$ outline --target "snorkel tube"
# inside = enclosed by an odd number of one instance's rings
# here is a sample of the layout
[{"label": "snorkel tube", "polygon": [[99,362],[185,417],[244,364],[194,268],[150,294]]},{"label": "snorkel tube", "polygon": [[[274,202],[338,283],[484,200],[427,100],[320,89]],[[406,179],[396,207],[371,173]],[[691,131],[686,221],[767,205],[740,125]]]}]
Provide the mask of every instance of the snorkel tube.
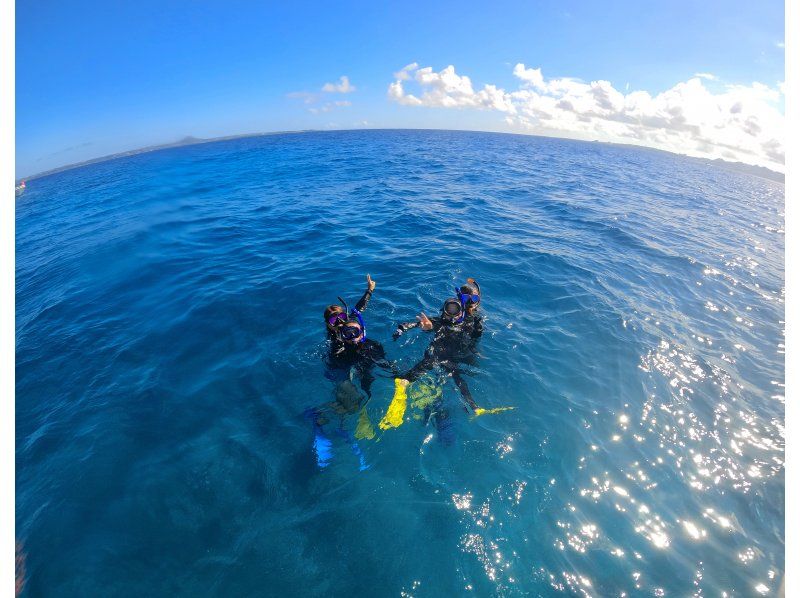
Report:
[{"label": "snorkel tube", "polygon": [[365,342],[367,335],[365,324],[360,311],[353,309],[351,313],[355,315],[361,327],[362,332],[362,336],[360,342]]},{"label": "snorkel tube", "polygon": [[460,289],[459,287],[455,287],[455,292],[458,299],[461,304],[462,308],[462,310],[466,310],[467,295],[463,294]]}]

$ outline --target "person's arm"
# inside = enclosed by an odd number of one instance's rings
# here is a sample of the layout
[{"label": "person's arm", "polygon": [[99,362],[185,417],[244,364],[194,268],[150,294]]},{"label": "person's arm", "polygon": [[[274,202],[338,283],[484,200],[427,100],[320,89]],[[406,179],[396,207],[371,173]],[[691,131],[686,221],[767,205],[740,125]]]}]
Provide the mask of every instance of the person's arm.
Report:
[{"label": "person's arm", "polygon": [[365,354],[364,354],[368,362],[372,365],[376,365],[386,371],[396,375],[397,373],[397,368],[395,363],[388,360],[384,348],[379,342],[372,340],[368,340],[369,346]]},{"label": "person's arm", "polygon": [[427,320],[430,322],[430,327],[424,329],[430,331],[437,331],[443,326],[443,322],[441,317],[436,317],[436,316]]},{"label": "person's arm", "polygon": [[423,311],[418,317],[417,321],[407,322],[399,324],[393,334],[393,339],[395,340],[406,331],[418,327],[425,331],[437,330],[441,324],[440,319],[435,317],[431,319],[426,316]]},{"label": "person's arm", "polygon": [[472,331],[472,338],[475,339],[479,338],[483,332],[483,317],[479,316],[475,318],[474,325]]},{"label": "person's arm", "polygon": [[391,337],[395,340],[401,335],[409,330],[420,326],[420,321],[412,321],[410,322],[405,322],[398,324],[395,331]]},{"label": "person's arm", "polygon": [[363,312],[366,308],[374,290],[376,284],[371,278],[369,274],[367,274],[367,289],[361,299],[356,303],[355,308],[358,312]]}]

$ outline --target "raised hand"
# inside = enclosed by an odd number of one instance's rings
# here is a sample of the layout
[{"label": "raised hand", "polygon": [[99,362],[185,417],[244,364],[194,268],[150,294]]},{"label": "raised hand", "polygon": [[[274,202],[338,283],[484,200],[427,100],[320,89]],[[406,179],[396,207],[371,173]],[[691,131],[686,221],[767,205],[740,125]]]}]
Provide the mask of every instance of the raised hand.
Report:
[{"label": "raised hand", "polygon": [[420,323],[422,330],[428,331],[433,328],[433,324],[424,312],[421,312],[417,317]]},{"label": "raised hand", "polygon": [[372,280],[369,274],[366,275],[367,283],[367,287],[370,292],[374,291],[376,285],[375,281]]}]

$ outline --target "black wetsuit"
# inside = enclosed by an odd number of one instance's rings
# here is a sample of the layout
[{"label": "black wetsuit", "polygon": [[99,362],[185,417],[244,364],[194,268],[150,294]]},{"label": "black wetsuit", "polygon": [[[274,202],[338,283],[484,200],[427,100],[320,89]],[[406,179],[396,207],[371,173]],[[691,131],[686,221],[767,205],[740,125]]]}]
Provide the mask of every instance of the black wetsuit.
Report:
[{"label": "black wetsuit", "polygon": [[[372,373],[373,366],[377,366],[394,373],[394,367],[386,358],[385,350],[379,342],[369,338],[359,343],[348,343],[344,341],[333,331],[327,328],[330,349],[327,361],[328,368],[327,377],[333,380],[342,381],[349,378],[350,367],[355,367],[362,387],[368,397],[371,396],[371,385],[375,378]],[[367,290],[355,306],[356,311],[363,312],[366,308],[371,297],[371,291]]]},{"label": "black wetsuit", "polygon": [[[345,344],[336,333],[326,326],[327,335],[330,351],[330,357],[332,358],[341,353],[345,348]],[[367,307],[373,292],[368,289],[356,304],[355,309],[360,312],[363,312]]]},{"label": "black wetsuit", "polygon": [[[434,327],[428,332],[434,332],[434,337],[428,347],[422,360],[400,377],[412,382],[428,371],[437,366],[441,367],[451,375],[466,403],[475,410],[476,406],[467,385],[458,368],[459,364],[474,364],[477,353],[476,344],[483,332],[483,317],[478,314],[465,315],[461,323],[453,324],[440,317],[429,318]],[[403,323],[398,326],[398,332],[405,331],[420,326],[420,321]]]},{"label": "black wetsuit", "polygon": [[373,367],[377,366],[394,373],[393,365],[387,360],[384,348],[380,343],[372,339],[367,338],[362,342],[354,344],[344,343],[340,351],[335,355],[329,356],[328,365],[330,369],[349,374],[350,367],[355,367],[362,387],[367,396],[371,396],[371,385],[375,378],[372,372]]}]

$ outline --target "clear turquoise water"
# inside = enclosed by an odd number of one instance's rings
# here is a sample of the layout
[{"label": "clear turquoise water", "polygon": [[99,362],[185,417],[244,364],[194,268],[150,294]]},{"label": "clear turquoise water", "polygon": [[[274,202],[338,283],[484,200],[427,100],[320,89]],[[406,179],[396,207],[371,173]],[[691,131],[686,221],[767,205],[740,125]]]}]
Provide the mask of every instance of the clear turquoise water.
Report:
[{"label": "clear turquoise water", "polygon": [[[27,596],[484,595],[671,595],[776,592],[784,566],[784,239],[784,186],[662,153],[553,139],[457,132],[373,131],[265,136],[166,150],[84,167],[33,181],[16,205],[16,534],[25,555]],[[362,472],[348,443],[332,435],[334,458],[325,470],[316,466],[306,408],[332,400],[333,383],[325,377],[322,309],[339,295],[357,300],[367,271],[379,284],[366,315],[370,333],[404,369],[420,358],[429,338],[413,332],[392,343],[393,326],[423,310],[434,315],[455,284],[472,275],[483,284],[486,330],[467,380],[479,405],[516,405],[516,411],[469,420],[450,381],[444,390],[455,442],[440,443],[435,427],[415,419],[360,446],[370,468]],[[378,377],[368,411],[375,424],[391,399],[392,379]]]}]

